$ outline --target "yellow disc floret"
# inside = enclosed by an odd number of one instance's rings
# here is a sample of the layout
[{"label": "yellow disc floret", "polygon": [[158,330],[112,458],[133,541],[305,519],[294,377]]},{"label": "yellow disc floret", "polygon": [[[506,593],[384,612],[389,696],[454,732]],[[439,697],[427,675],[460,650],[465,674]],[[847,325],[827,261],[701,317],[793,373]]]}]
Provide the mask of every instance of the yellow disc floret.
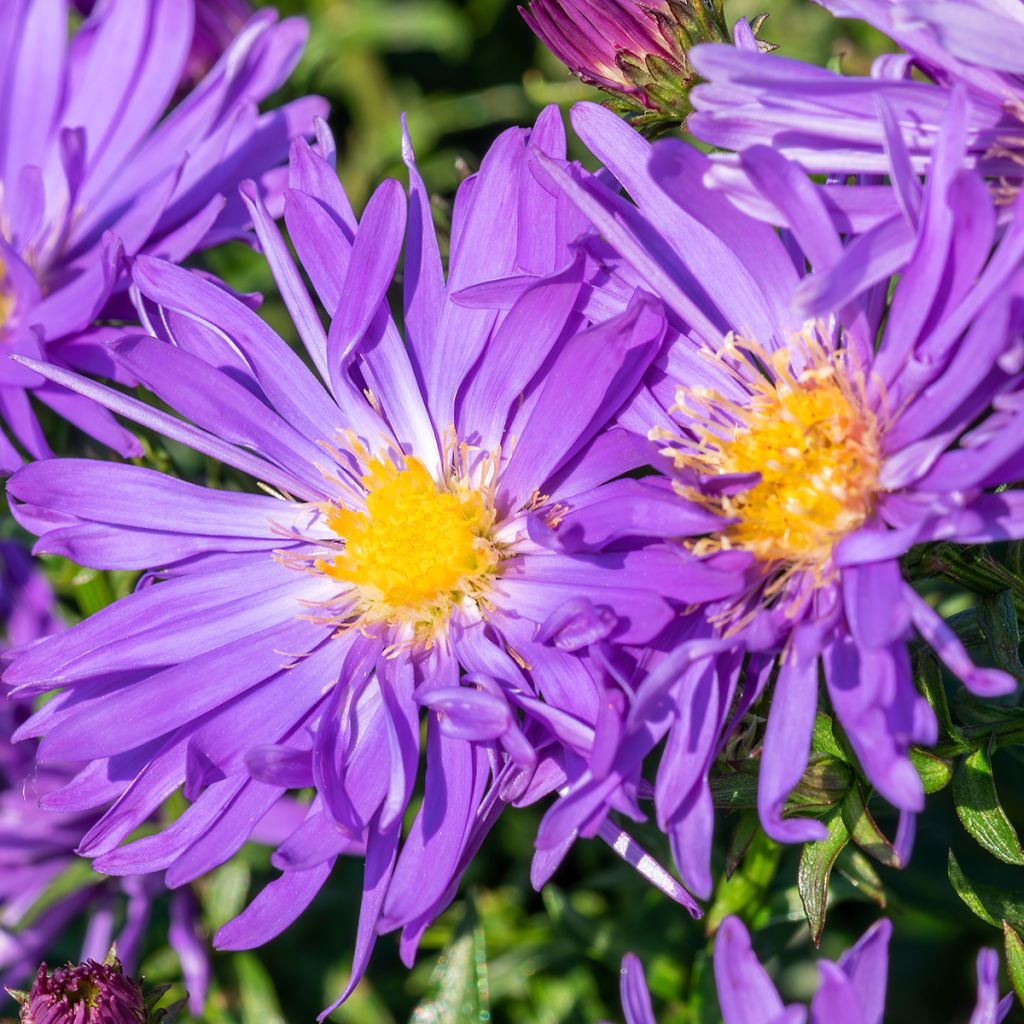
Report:
[{"label": "yellow disc floret", "polygon": [[6,266],[2,258],[0,258],[0,330],[2,330],[13,309],[14,302],[6,287]]},{"label": "yellow disc floret", "polygon": [[[702,500],[733,521],[718,536],[699,543],[703,550],[730,548],[749,550],[761,560],[786,568],[810,569],[818,573],[827,567],[835,544],[869,518],[878,489],[879,441],[876,419],[864,400],[862,382],[820,345],[809,343],[799,355],[801,371],[790,369],[791,352],[756,355],[773,369],[772,377],[757,375],[748,404],[703,395],[699,401],[705,413],[696,444],[670,450],[677,462],[706,475],[760,475],[753,486],[712,500]],[[692,408],[693,400],[681,388],[679,408]]]},{"label": "yellow disc floret", "polygon": [[406,455],[400,467],[388,457],[370,459],[362,481],[366,491],[366,511],[354,511],[333,505],[325,507],[327,524],[344,543],[344,550],[331,560],[321,560],[316,567],[329,576],[352,585],[358,592],[358,615],[362,624],[408,625],[417,639],[428,640],[461,600],[478,597],[485,591],[500,558],[490,535],[496,517],[487,497],[456,478],[439,486],[420,461]]}]

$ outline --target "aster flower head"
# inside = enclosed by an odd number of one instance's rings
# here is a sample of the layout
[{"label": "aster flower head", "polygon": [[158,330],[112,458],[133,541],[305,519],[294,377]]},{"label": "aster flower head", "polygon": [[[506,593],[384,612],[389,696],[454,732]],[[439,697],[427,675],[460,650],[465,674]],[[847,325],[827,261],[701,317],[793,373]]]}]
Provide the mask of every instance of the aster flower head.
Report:
[{"label": "aster flower head", "polygon": [[[284,243],[252,185],[242,192],[319,381],[254,312],[215,284],[153,258],[135,260],[141,318],[155,334],[114,343],[115,359],[183,418],[172,416],[57,368],[33,368],[254,478],[267,494],[214,491],[133,466],[65,459],[26,467],[8,485],[18,519],[41,536],[38,546],[91,566],[149,569],[146,586],[65,634],[20,656],[5,677],[23,695],[64,687],[18,734],[43,737],[38,755],[88,764],[63,793],[75,804],[117,799],[80,845],[101,870],[117,874],[162,870],[173,888],[227,860],[290,787],[316,787],[306,820],[273,855],[283,874],[217,937],[222,948],[244,948],[267,941],[303,912],[341,854],[366,854],[365,886],[351,990],[379,933],[401,927],[403,956],[411,959],[424,928],[451,899],[459,878],[504,805],[534,801],[564,786],[592,752],[605,678],[582,652],[590,643],[641,644],[658,636],[675,612],[652,584],[672,552],[604,549],[622,534],[627,481],[605,485],[646,457],[626,431],[606,427],[635,389],[663,340],[665,322],[659,304],[640,294],[605,324],[589,330],[578,310],[583,267],[568,245],[586,225],[567,200],[538,184],[526,157],[536,149],[564,159],[565,135],[554,107],[529,131],[506,131],[455,197],[449,270],[443,275],[427,197],[407,141],[410,198],[394,180],[382,183],[357,222],[331,166],[332,142],[294,144],[285,216],[296,250],[331,321],[325,330]],[[180,785],[192,806],[168,829],[120,848],[121,841]],[[605,509],[587,553],[564,554],[558,540],[588,505]],[[404,244],[405,345],[384,300]],[[424,803],[406,836],[401,827],[425,752]],[[612,830],[618,853],[652,871],[634,843]],[[697,912],[686,892],[663,871],[657,877],[670,894]],[[421,711],[427,714],[426,751],[420,751]],[[511,301],[494,310],[495,291]]]},{"label": "aster flower head", "polygon": [[[834,962],[823,959],[818,962],[819,984],[809,1008],[796,1004],[784,1005],[776,988],[751,947],[750,935],[738,917],[726,917],[717,933],[714,954],[714,972],[723,1024],[806,1024],[883,1024],[888,970],[888,946],[893,927],[886,919],[871,927],[858,942]],[[977,958],[977,1004],[968,1024],[999,1024],[1007,1016],[1015,998],[1012,993],[1000,1000],[998,993],[998,954],[992,950],[982,950]],[[626,1024],[657,1024],[641,961],[628,953],[621,966],[621,995]]]},{"label": "aster flower head", "polygon": [[[587,83],[597,86],[617,97],[612,105],[630,115],[635,126],[659,131],[682,122],[689,111],[688,91],[696,76],[687,57],[690,47],[703,42],[727,42],[731,39],[721,0],[533,0],[519,11],[537,36],[571,71]],[[763,19],[756,19],[753,29],[743,21],[737,31],[757,48],[752,37]]]},{"label": "aster flower head", "polygon": [[[694,114],[687,125],[703,141],[735,151],[756,144],[769,145],[810,171],[838,177],[889,175],[893,138],[898,137],[907,157],[907,168],[921,174],[930,167],[934,146],[950,116],[963,117],[966,134],[964,165],[978,168],[999,204],[1009,204],[1018,194],[1024,175],[1024,62],[1019,58],[1024,41],[1024,11],[1019,4],[985,0],[959,0],[955,3],[921,0],[817,0],[836,16],[866,21],[898,43],[904,52],[877,57],[870,77],[847,76],[787,58],[760,59],[758,54],[721,46],[697,47],[691,59],[705,82],[693,91]],[[835,203],[852,205],[847,215],[876,220],[899,214],[899,192],[872,184],[862,196],[855,190],[833,188]],[[733,153],[716,155],[712,180],[754,204],[758,193],[745,178]]]},{"label": "aster flower head", "polygon": [[[11,0],[0,8],[0,61],[6,72],[0,85],[0,297],[0,418],[14,439],[34,458],[51,454],[29,402],[29,394],[123,455],[140,455],[138,443],[103,410],[21,368],[5,355],[22,353],[91,372],[116,373],[102,343],[118,334],[118,328],[94,328],[96,318],[122,320],[131,315],[123,257],[145,252],[178,262],[198,250],[248,234],[248,215],[234,191],[242,177],[261,178],[279,212],[283,163],[291,137],[312,131],[313,120],[327,109],[318,97],[305,98],[263,115],[257,107],[288,76],[304,46],[307,28],[299,18],[279,21],[271,9],[255,14],[202,82],[178,103],[172,103],[192,46],[195,0],[107,0],[71,34],[67,0]],[[0,470],[9,471],[22,461],[11,438],[0,432]]]},{"label": "aster flower head", "polygon": [[[765,831],[782,842],[823,838],[821,823],[783,815],[786,799],[805,772],[822,674],[828,699],[870,783],[903,813],[895,848],[905,861],[925,792],[907,756],[910,745],[935,743],[938,723],[913,681],[907,642],[920,636],[971,691],[985,696],[1011,692],[1017,684],[1003,672],[974,666],[956,635],[903,577],[899,559],[915,545],[937,540],[982,543],[1024,535],[1024,509],[1017,490],[995,490],[1021,480],[1021,308],[1014,278],[1024,243],[1024,208],[1000,237],[987,189],[976,173],[960,169],[964,142],[956,118],[933,157],[937,169],[925,185],[905,179],[907,214],[884,230],[842,243],[823,194],[797,167],[763,146],[742,154],[743,168],[786,226],[782,234],[740,212],[703,182],[709,161],[675,140],[649,145],[602,108],[584,104],[573,112],[577,132],[633,197],[635,205],[580,170],[537,158],[600,232],[586,246],[603,271],[596,310],[615,310],[617,291],[645,287],[666,301],[670,318],[669,344],[618,423],[652,441],[651,461],[671,478],[675,500],[716,520],[663,531],[679,552],[678,586],[704,609],[706,626],[639,685],[621,741],[616,773],[628,778],[667,733],[654,794],[659,824],[669,833],[684,880],[701,896],[710,892],[710,835],[713,817],[707,771],[756,699],[771,689],[759,769],[758,804]],[[555,844],[580,823],[569,808],[591,817],[605,779],[593,778],[551,813],[541,840]],[[741,583],[726,600],[697,598],[710,568],[726,565]],[[965,238],[978,238],[966,263]]]}]

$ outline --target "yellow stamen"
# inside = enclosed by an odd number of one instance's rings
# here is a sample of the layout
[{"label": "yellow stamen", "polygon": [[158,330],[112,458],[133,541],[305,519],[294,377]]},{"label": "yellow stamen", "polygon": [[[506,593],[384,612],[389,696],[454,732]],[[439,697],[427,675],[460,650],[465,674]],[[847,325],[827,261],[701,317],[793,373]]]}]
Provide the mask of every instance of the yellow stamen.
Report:
[{"label": "yellow stamen", "polygon": [[344,541],[344,550],[333,559],[317,561],[316,568],[335,579],[354,585],[358,594],[357,615],[359,625],[409,626],[415,638],[428,644],[459,602],[484,596],[502,555],[491,537],[496,515],[488,489],[474,489],[464,478],[454,477],[439,486],[421,462],[410,456],[400,457],[402,465],[385,456],[368,460],[362,481],[366,491],[366,511],[354,511],[332,504],[324,507],[327,525]]},{"label": "yellow stamen", "polygon": [[[730,401],[717,394],[680,391],[679,406],[692,421],[697,407],[696,444],[680,440],[681,447],[667,448],[678,465],[705,475],[760,474],[760,481],[736,494],[701,501],[735,522],[694,546],[702,552],[739,548],[778,568],[812,570],[817,576],[827,571],[835,543],[863,524],[871,512],[879,484],[879,424],[865,401],[863,380],[811,331],[801,334],[799,349],[769,353],[752,343],[728,338],[717,358],[732,358],[731,374],[753,392],[747,404]],[[745,351],[771,370],[769,377],[755,372]],[[799,371],[792,369],[795,356]]]},{"label": "yellow stamen", "polygon": [[14,299],[9,293],[6,286],[6,266],[2,258],[0,258],[0,330],[2,330],[13,309],[14,303]]}]

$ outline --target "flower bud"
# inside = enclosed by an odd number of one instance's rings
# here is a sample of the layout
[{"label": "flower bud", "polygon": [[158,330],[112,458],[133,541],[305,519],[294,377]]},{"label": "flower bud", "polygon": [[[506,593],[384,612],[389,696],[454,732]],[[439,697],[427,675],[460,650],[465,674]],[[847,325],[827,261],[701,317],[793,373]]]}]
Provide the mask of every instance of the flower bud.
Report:
[{"label": "flower bud", "polygon": [[688,94],[697,77],[687,57],[690,47],[706,42],[728,42],[732,40],[723,9],[724,0],[531,0],[527,8],[519,8],[523,17],[546,46],[582,80],[614,95],[610,107],[630,116],[634,126],[659,132],[681,123],[691,109]]},{"label": "flower bud", "polygon": [[144,998],[139,986],[124,974],[119,962],[115,959],[110,962],[100,963],[90,960],[78,966],[69,964],[48,974],[46,963],[41,965],[30,993],[15,993],[21,1004],[20,1017],[21,1024],[146,1024],[149,1019]]},{"label": "flower bud", "polygon": [[848,764],[832,756],[821,754],[812,755],[812,759],[800,781],[790,795],[789,800],[792,807],[806,811],[827,809],[839,803],[846,795],[854,778],[852,770]]}]

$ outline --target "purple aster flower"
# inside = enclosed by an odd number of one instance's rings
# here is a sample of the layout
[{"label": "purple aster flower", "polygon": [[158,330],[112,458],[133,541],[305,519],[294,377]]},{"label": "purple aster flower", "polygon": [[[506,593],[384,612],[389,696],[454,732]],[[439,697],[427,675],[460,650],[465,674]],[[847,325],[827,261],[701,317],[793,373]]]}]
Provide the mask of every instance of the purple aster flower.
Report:
[{"label": "purple aster flower", "polygon": [[[579,78],[614,95],[619,112],[633,114],[635,126],[665,126],[679,123],[690,111],[688,92],[695,78],[687,53],[697,43],[731,40],[721,0],[533,0],[519,12],[543,43]],[[737,23],[737,42],[758,49],[755,34],[765,16],[750,25],[745,21]]]},{"label": "purple aster flower", "polygon": [[[253,14],[253,5],[246,0],[196,0],[195,11],[195,23],[188,60],[182,73],[181,86],[190,87],[198,83],[214,65]],[[96,0],[73,0],[75,7],[83,14],[89,15],[97,5]]]},{"label": "purple aster flower", "polygon": [[[585,247],[602,269],[591,307],[597,318],[613,313],[639,287],[658,294],[670,312],[668,345],[618,423],[653,442],[649,458],[672,479],[674,491],[660,500],[719,518],[714,529],[663,527],[666,540],[681,538],[675,585],[705,610],[706,624],[634,689],[613,771],[591,779],[550,811],[538,841],[551,848],[596,814],[616,777],[632,777],[654,745],[667,736],[654,789],[658,823],[669,833],[683,878],[699,895],[709,894],[712,805],[706,772],[743,716],[770,683],[772,693],[760,764],[758,804],[765,831],[778,840],[800,842],[823,837],[822,824],[781,814],[807,763],[821,675],[833,710],[874,787],[903,813],[895,847],[905,860],[925,794],[907,749],[937,740],[936,718],[914,685],[907,642],[920,636],[974,694],[998,695],[1016,688],[1010,675],[974,666],[954,632],[902,576],[899,559],[915,544],[944,540],[971,545],[1024,536],[1024,492],[995,490],[1024,476],[1021,306],[1017,273],[1024,250],[1024,210],[1018,205],[1007,229],[997,236],[995,212],[980,176],[962,168],[962,120],[952,119],[933,156],[935,171],[924,184],[904,179],[906,213],[897,229],[843,242],[819,193],[799,168],[763,146],[742,153],[741,165],[786,227],[782,233],[741,213],[703,182],[709,161],[691,147],[670,139],[651,146],[608,111],[586,103],[573,110],[577,133],[635,200],[631,203],[597,177],[540,155],[536,159],[598,230]],[[739,588],[724,600],[699,598],[710,566],[728,566]],[[582,510],[574,526],[586,536],[587,512]]]},{"label": "purple aster flower", "polygon": [[[234,191],[242,177],[260,177],[278,213],[289,139],[312,130],[313,119],[326,111],[324,101],[311,96],[262,115],[256,105],[284,81],[300,55],[308,29],[301,19],[278,21],[273,10],[256,14],[205,79],[173,109],[167,109],[189,58],[194,18],[193,0],[109,0],[69,36],[67,0],[9,0],[0,7],[0,65],[6,69],[0,87],[0,341],[6,353],[19,353],[89,372],[118,374],[103,344],[123,330],[93,327],[97,317],[122,320],[131,315],[122,256],[147,253],[178,262],[197,250],[248,234],[248,213]],[[29,394],[122,455],[142,454],[137,442],[107,412],[5,358],[0,362],[0,420],[33,458],[51,455],[30,405]],[[13,442],[0,431],[0,470],[9,471],[22,462]]]},{"label": "purple aster flower", "polygon": [[[365,887],[350,991],[365,967],[376,933],[400,928],[407,961],[505,803],[528,803],[559,789],[591,751],[605,680],[578,651],[596,640],[639,645],[657,637],[676,613],[653,582],[676,565],[673,552],[630,550],[565,554],[548,536],[570,530],[578,509],[594,508],[605,545],[629,529],[629,482],[604,485],[648,457],[627,432],[606,425],[636,389],[665,335],[660,305],[640,293],[604,324],[588,330],[577,312],[584,268],[568,247],[586,224],[563,196],[550,194],[533,178],[526,156],[537,149],[564,159],[566,141],[557,110],[551,107],[532,130],[503,133],[455,199],[448,280],[443,274],[427,197],[406,138],[410,196],[393,180],[380,185],[357,223],[329,160],[302,142],[294,144],[285,217],[296,250],[331,321],[326,330],[254,186],[241,188],[276,279],[320,381],[250,308],[202,278],[148,256],[134,261],[141,317],[157,336],[122,339],[110,347],[120,365],[184,418],[177,418],[65,371],[32,363],[37,371],[255,478],[267,494],[212,490],[131,465],[65,459],[26,466],[8,484],[17,519],[40,536],[38,550],[63,552],[86,566],[149,569],[139,591],[17,660],[5,678],[24,695],[63,688],[18,734],[41,737],[40,761],[59,757],[87,763],[61,797],[76,807],[117,800],[79,847],[103,871],[119,874],[166,870],[167,885],[177,887],[227,860],[290,787],[316,787],[306,822],[273,855],[282,873],[216,940],[224,949],[257,946],[287,926],[313,900],[339,854],[366,851]],[[162,834],[118,845],[181,785],[192,806]],[[385,300],[404,242],[404,345]],[[422,808],[402,841],[402,821],[425,754]],[[620,835],[615,848],[650,874],[650,860]],[[494,292],[520,292],[504,311],[485,308]],[[677,882],[660,872],[669,893],[697,910]],[[731,592],[736,582],[723,572],[716,592]],[[425,751],[420,751],[421,711],[427,711]]]},{"label": "purple aster flower", "polygon": [[[892,928],[890,921],[882,920],[870,928],[862,938],[835,962],[823,959],[818,962],[819,986],[809,1008],[811,1024],[883,1024],[888,968],[888,946]],[[749,933],[737,917],[727,917],[721,925],[715,942],[714,967],[719,1004],[724,1024],[804,1024],[808,1019],[808,1008],[798,1004],[784,1005],[771,979],[752,950]],[[993,950],[982,950],[977,959],[978,997],[969,1024],[999,1024],[1008,1014],[1014,999],[1012,992],[1000,1001],[998,993],[998,954]],[[657,1024],[641,961],[630,953],[622,961],[621,994],[626,1024]]]},{"label": "purple aster flower", "polygon": [[[767,144],[813,173],[868,176],[925,171],[944,124],[954,115],[964,119],[967,141],[963,164],[976,168],[990,183],[997,201],[1010,202],[1019,191],[1024,167],[1024,6],[993,0],[817,0],[837,16],[865,20],[897,42],[905,52],[876,58],[871,77],[849,77],[791,59],[767,57],[722,46],[700,47],[693,52],[692,61],[706,82],[692,92],[695,112],[688,121],[689,130],[706,142],[738,151],[755,144]],[[840,188],[834,201],[855,203],[853,214],[879,217],[898,212],[898,197],[883,188],[868,207],[868,197]],[[738,171],[736,156],[720,153],[712,173],[718,183],[754,201],[757,191]],[[899,136],[906,151],[906,170],[891,167],[892,136]],[[965,93],[967,107],[960,109],[956,91]]]}]

